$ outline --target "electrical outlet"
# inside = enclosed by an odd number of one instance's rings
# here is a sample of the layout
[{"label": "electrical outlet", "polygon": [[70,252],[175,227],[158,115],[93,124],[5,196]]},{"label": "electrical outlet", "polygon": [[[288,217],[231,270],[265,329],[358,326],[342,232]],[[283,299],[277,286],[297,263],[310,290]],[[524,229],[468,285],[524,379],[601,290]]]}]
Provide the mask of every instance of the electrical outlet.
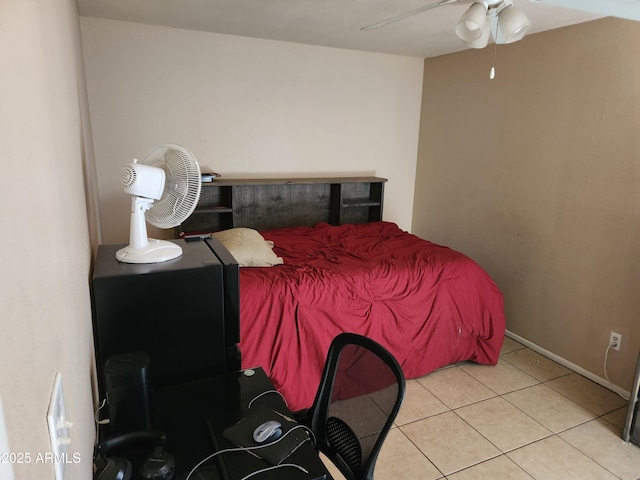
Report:
[{"label": "electrical outlet", "polygon": [[619,351],[620,349],[621,342],[622,338],[622,335],[615,332],[611,331],[610,336],[609,346],[614,350]]},{"label": "electrical outlet", "polygon": [[65,465],[67,463],[68,447],[71,441],[69,428],[73,425],[66,417],[61,373],[57,373],[55,378],[53,390],[47,415],[47,421],[49,430],[51,446],[52,451],[55,477],[56,480],[63,480]]}]

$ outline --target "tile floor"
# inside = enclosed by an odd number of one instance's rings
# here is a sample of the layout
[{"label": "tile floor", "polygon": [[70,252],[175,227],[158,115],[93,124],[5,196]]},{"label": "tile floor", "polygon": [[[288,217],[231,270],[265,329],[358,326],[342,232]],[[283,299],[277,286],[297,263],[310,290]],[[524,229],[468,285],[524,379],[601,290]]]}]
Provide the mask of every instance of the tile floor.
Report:
[{"label": "tile floor", "polygon": [[[484,480],[566,480],[608,479],[640,480],[640,447],[622,442],[621,438],[628,402],[616,394],[546,358],[507,337],[497,366],[483,366],[467,363],[446,367],[421,378],[409,380],[404,404],[384,446],[376,466],[376,480]],[[336,480],[344,478],[330,466],[330,470]]]}]

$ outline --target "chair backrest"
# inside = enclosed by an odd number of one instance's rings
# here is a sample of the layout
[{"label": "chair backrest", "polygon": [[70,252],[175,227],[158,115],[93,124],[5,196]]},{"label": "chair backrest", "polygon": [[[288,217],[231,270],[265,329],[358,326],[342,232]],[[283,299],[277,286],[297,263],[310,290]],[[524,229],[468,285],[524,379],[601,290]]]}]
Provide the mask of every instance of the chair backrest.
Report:
[{"label": "chair backrest", "polygon": [[308,419],[311,428],[316,436],[317,448],[327,456],[348,480],[373,480],[374,466],[384,440],[400,408],[406,388],[403,372],[396,359],[383,347],[369,338],[351,333],[344,333],[337,336],[330,345],[320,385]]}]

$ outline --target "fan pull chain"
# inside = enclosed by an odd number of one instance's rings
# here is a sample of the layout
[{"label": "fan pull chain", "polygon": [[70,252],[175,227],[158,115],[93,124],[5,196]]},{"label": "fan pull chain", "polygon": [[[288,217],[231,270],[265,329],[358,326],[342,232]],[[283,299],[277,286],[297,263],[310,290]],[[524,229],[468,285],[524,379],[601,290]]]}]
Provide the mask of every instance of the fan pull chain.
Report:
[{"label": "fan pull chain", "polygon": [[490,80],[493,80],[495,77],[495,63],[497,48],[497,39],[498,27],[498,23],[496,22],[495,32],[494,37],[494,49],[492,63],[489,76]]}]

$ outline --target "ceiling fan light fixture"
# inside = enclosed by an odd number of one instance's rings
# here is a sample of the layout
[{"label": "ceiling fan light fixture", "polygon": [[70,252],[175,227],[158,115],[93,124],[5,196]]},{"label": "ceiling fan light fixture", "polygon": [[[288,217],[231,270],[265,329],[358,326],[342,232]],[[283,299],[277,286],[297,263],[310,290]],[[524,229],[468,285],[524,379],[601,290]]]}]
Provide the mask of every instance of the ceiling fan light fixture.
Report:
[{"label": "ceiling fan light fixture", "polygon": [[479,38],[473,41],[465,42],[466,45],[472,48],[477,49],[481,49],[486,47],[489,41],[491,33],[491,26],[490,22],[486,22],[482,30],[482,32]]},{"label": "ceiling fan light fixture", "polygon": [[512,43],[521,40],[531,28],[531,23],[525,14],[511,5],[506,5],[498,14],[498,22],[501,33],[505,43]]},{"label": "ceiling fan light fixture", "polygon": [[456,35],[465,42],[469,43],[479,39],[483,34],[486,25],[487,7],[485,4],[475,2],[469,8],[463,15],[455,28]]}]

